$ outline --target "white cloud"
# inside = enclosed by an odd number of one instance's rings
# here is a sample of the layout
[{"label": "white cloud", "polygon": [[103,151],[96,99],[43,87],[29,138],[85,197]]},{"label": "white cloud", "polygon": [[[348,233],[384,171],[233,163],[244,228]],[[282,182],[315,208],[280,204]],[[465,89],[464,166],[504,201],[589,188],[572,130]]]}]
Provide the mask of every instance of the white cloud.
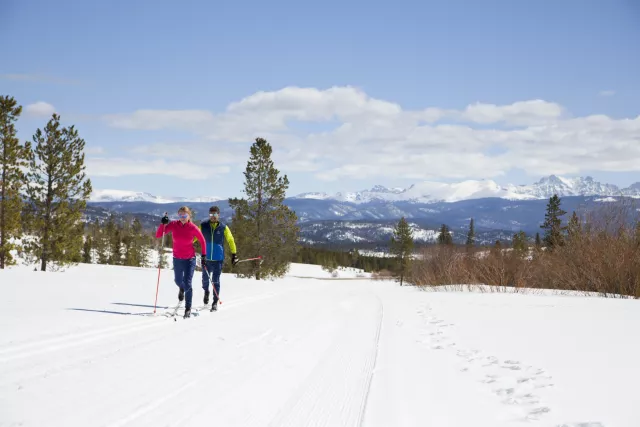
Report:
[{"label": "white cloud", "polygon": [[607,97],[615,95],[617,93],[613,90],[603,90],[599,92],[599,95],[602,96]]},{"label": "white cloud", "polygon": [[501,106],[490,104],[482,104],[478,103],[468,106],[461,115],[464,119],[472,122],[484,124],[502,122],[515,125],[528,125],[543,124],[555,121],[563,115],[563,109],[560,105],[541,100],[520,101],[509,105]]},{"label": "white cloud", "polygon": [[[385,176],[415,179],[479,179],[500,176],[515,168],[520,168],[533,175],[579,173],[583,171],[637,171],[640,163],[640,117],[620,120],[601,115],[573,117],[559,104],[542,100],[525,100],[506,105],[475,103],[458,110],[429,107],[419,110],[403,110],[399,104],[373,98],[354,87],[336,87],[325,89],[289,87],[277,91],[256,93],[231,104],[221,113],[203,110],[141,110],[128,114],[111,115],[105,118],[112,126],[130,129],[159,129],[189,131],[201,141],[193,151],[158,144],[136,148],[136,153],[186,161],[196,153],[216,152],[208,159],[202,154],[202,163],[227,165],[247,162],[247,146],[257,136],[265,137],[274,147],[274,159],[279,169],[285,173],[296,171],[313,173],[320,180]],[[302,131],[305,123],[324,126],[322,131]]]},{"label": "white cloud", "polygon": [[48,103],[41,101],[31,104],[27,105],[24,109],[26,114],[33,116],[44,117],[52,116],[51,115],[56,112],[54,106]]},{"label": "white cloud", "polygon": [[110,177],[154,174],[171,176],[191,180],[203,180],[229,172],[228,166],[219,166],[215,168],[208,167],[205,165],[199,165],[187,162],[177,162],[167,161],[163,159],[147,160],[143,160],[128,158],[105,158],[91,157],[86,160],[87,173],[91,176],[108,176]]}]

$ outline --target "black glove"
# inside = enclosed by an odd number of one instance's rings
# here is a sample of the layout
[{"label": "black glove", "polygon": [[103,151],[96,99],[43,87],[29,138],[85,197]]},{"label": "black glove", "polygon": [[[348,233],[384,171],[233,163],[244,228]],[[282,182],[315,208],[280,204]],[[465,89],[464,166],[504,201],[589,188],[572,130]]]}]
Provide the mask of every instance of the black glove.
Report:
[{"label": "black glove", "polygon": [[206,255],[201,255],[201,266],[204,268],[206,268]]},{"label": "black glove", "polygon": [[161,223],[166,225],[167,224],[169,223],[169,219],[166,215],[162,217],[161,222]]},{"label": "black glove", "polygon": [[232,265],[234,265],[235,266],[238,262],[237,254],[233,253],[235,254],[232,254],[232,260],[231,258]]}]

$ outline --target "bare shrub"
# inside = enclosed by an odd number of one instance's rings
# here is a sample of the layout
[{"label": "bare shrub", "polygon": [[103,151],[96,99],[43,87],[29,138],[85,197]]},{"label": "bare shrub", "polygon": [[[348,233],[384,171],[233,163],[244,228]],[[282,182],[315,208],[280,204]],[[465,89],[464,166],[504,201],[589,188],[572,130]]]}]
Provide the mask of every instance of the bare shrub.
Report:
[{"label": "bare shrub", "polygon": [[494,292],[516,292],[533,289],[551,289],[561,291],[574,291],[611,297],[630,297],[640,298],[640,215],[633,201],[624,198],[622,201],[608,204],[588,214],[581,214],[582,220],[569,229],[562,245],[544,250],[529,248],[519,250],[496,248],[479,248],[471,249],[446,245],[438,245],[423,250],[421,261],[415,262],[409,279],[414,285],[447,289],[460,289],[464,288]]},{"label": "bare shrub", "polygon": [[395,278],[394,277],[393,273],[388,270],[384,269],[377,272],[372,273],[371,276],[372,280],[392,280]]}]

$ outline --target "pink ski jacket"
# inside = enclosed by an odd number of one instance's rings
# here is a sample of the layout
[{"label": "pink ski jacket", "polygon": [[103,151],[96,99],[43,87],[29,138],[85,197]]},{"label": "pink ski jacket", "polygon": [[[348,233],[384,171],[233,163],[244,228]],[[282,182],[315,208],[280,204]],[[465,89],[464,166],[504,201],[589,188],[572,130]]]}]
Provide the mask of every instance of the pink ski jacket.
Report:
[{"label": "pink ski jacket", "polygon": [[202,250],[202,255],[206,255],[206,244],[203,234],[197,226],[190,221],[183,225],[180,220],[174,220],[165,225],[161,223],[156,233],[156,238],[161,238],[163,234],[163,229],[166,234],[171,233],[173,234],[173,257],[180,259],[189,259],[195,257],[195,251],[193,245],[195,237],[200,243]]}]

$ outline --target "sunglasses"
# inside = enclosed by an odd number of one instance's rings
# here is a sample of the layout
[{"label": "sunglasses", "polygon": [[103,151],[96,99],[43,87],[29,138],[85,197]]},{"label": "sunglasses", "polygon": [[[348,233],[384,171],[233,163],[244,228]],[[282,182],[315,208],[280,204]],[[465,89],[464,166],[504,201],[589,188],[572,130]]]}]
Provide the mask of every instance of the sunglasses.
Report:
[{"label": "sunglasses", "polygon": [[188,214],[178,214],[178,217],[181,218],[187,218],[188,216]]},{"label": "sunglasses", "polygon": [[209,216],[212,217],[218,217],[219,215],[219,213],[209,213]]}]

